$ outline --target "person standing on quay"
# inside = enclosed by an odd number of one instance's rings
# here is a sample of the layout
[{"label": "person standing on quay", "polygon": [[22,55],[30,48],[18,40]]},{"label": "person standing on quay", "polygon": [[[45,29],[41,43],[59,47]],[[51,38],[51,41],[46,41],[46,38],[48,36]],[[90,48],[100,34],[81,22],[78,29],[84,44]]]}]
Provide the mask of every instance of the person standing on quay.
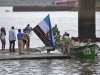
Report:
[{"label": "person standing on quay", "polygon": [[6,39],[5,41],[6,32],[4,27],[2,27],[1,30],[1,35],[0,33],[1,37],[2,49],[3,53],[5,49]]},{"label": "person standing on quay", "polygon": [[29,50],[30,44],[30,32],[31,32],[30,28],[30,24],[28,24],[26,28],[25,26],[26,33],[28,33],[28,42],[27,40],[28,45],[27,47]]},{"label": "person standing on quay", "polygon": [[[24,36],[23,39],[23,48],[24,48],[26,44],[26,49],[28,50],[26,50],[29,54],[28,44],[27,40],[28,42],[28,36]],[[24,34],[28,35],[26,31],[26,29],[23,30],[23,34]]]},{"label": "person standing on quay", "polygon": [[52,28],[53,34],[55,36],[57,34],[58,30],[57,24],[54,24],[56,25]]},{"label": "person standing on quay", "polygon": [[10,52],[15,52],[15,47],[16,35],[14,29],[14,25],[13,27],[12,25],[11,30],[9,30],[9,41],[10,45],[9,48]]},{"label": "person standing on quay", "polygon": [[21,34],[21,29],[18,29],[17,40],[18,38],[18,46],[19,54],[23,54],[23,37],[27,35],[22,33]]}]

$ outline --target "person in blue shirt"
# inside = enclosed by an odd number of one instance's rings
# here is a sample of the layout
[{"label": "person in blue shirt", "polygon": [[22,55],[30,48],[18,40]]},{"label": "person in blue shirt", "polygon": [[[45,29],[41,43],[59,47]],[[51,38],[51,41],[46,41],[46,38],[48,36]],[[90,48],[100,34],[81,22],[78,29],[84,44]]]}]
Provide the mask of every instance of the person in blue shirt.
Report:
[{"label": "person in blue shirt", "polygon": [[21,29],[18,29],[17,40],[18,38],[18,46],[19,54],[23,54],[23,42],[22,39],[23,41],[23,36],[28,36],[25,34],[21,33]]}]

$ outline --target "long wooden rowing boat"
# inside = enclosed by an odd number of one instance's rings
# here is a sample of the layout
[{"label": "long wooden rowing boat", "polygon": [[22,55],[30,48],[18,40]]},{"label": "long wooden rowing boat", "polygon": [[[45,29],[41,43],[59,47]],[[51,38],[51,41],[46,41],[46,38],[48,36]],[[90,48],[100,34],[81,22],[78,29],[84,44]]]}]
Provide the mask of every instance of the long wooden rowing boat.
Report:
[{"label": "long wooden rowing boat", "polygon": [[93,44],[91,45],[85,46],[77,48],[75,48],[71,50],[71,55],[74,56],[75,56],[79,58],[93,58],[94,59],[98,52],[100,48],[99,47],[97,44]]},{"label": "long wooden rowing boat", "polygon": [[[77,48],[71,48],[70,52],[71,50],[71,56],[76,56],[78,58],[90,58],[94,59],[98,52],[100,48],[99,47],[97,44],[94,44],[90,45]],[[55,50],[55,48],[53,47],[43,47],[43,49],[50,50]],[[59,49],[60,48],[61,50],[61,47],[56,48]],[[67,52],[67,47],[66,49],[66,54]]]}]

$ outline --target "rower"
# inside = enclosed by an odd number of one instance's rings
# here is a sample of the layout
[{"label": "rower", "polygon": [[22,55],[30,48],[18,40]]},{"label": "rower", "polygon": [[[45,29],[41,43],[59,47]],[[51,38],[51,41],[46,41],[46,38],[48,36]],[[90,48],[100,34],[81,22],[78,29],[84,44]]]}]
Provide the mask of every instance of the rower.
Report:
[{"label": "rower", "polygon": [[65,55],[65,50],[67,45],[68,53],[69,56],[70,52],[70,45],[71,43],[68,32],[64,37],[63,48],[63,55]]},{"label": "rower", "polygon": [[87,45],[92,45],[92,43],[91,39],[88,39]]},{"label": "rower", "polygon": [[62,36],[60,34],[60,30],[59,32],[58,30],[57,35],[55,35],[55,39],[57,46],[57,47],[61,45],[62,44],[61,39]]}]

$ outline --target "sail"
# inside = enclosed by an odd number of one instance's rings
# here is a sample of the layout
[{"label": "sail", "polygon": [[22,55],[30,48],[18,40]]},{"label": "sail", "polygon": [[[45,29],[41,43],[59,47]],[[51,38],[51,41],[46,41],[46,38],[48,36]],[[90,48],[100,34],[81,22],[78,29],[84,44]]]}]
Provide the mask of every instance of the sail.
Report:
[{"label": "sail", "polygon": [[55,47],[56,46],[53,34],[52,29],[50,18],[50,16],[48,14],[37,26],[33,28],[33,30],[36,34],[42,41],[45,45],[46,46],[51,46]]}]

